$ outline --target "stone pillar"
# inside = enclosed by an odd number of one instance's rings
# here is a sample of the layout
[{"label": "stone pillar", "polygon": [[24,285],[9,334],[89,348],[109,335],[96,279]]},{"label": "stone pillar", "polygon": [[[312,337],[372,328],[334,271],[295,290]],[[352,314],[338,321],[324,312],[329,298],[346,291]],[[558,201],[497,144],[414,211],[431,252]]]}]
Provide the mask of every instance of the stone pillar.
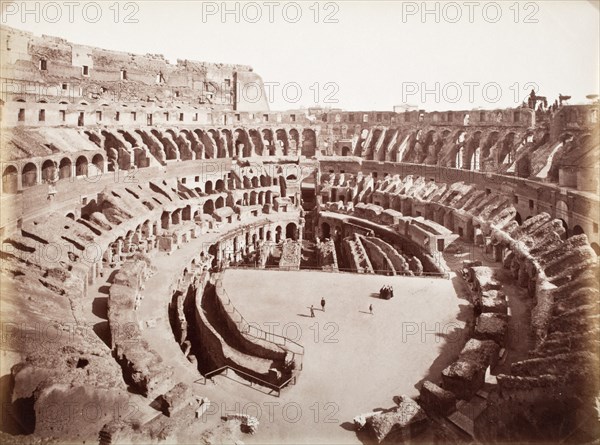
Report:
[{"label": "stone pillar", "polygon": [[121,255],[123,247],[123,242],[121,239],[117,239],[119,240],[116,240],[116,259],[115,257],[116,262],[121,262]]},{"label": "stone pillar", "polygon": [[502,245],[501,244],[497,244],[492,246],[493,250],[493,257],[495,262],[502,262],[503,258],[503,253],[504,249]]}]

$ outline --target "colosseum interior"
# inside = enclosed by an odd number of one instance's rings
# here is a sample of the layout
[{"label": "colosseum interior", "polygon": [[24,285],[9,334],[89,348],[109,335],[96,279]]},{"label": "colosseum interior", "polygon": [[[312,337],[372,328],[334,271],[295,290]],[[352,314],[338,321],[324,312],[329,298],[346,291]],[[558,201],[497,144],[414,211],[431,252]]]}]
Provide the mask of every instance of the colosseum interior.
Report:
[{"label": "colosseum interior", "polygon": [[[0,103],[2,127],[1,237],[2,247],[2,437],[4,443],[324,443],[377,443],[403,440],[415,443],[591,442],[599,437],[599,294],[598,103],[537,107],[535,94],[525,105],[508,109],[423,112],[325,110],[270,111],[267,103],[247,103],[235,96],[239,86],[263,81],[251,67],[179,60],[173,65],[160,56],[109,51],[3,26],[1,46],[3,84],[8,79],[18,86],[5,92]],[[54,91],[43,96],[28,84]]]}]

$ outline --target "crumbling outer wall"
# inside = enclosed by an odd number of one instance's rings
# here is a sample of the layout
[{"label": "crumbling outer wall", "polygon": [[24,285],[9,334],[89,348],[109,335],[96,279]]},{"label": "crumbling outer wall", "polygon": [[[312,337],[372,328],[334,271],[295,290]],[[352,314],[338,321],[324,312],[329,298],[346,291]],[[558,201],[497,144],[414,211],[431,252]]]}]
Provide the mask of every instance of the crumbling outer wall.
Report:
[{"label": "crumbling outer wall", "polygon": [[[40,92],[48,90],[44,86],[56,89],[55,95],[67,98],[100,96],[102,87],[109,91],[108,99],[116,101],[157,100],[222,106],[244,111],[269,110],[261,78],[248,66],[178,60],[176,64],[170,64],[163,55],[155,54],[138,55],[75,44],[60,38],[48,36],[36,36],[30,33],[3,26],[0,57],[3,61],[3,77],[14,80],[16,87],[11,92],[25,91],[25,85],[38,84]],[[236,104],[236,84],[238,80],[240,89],[248,89],[248,84],[257,85],[260,95],[254,104],[245,98]],[[46,70],[39,69],[42,59],[46,62]],[[88,74],[84,74],[84,65],[88,70]]]}]

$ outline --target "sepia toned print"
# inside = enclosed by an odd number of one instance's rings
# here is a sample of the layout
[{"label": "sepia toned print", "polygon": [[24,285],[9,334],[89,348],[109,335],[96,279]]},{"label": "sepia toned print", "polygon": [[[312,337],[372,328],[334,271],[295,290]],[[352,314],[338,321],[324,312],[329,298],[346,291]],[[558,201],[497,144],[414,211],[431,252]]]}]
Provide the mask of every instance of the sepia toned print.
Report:
[{"label": "sepia toned print", "polygon": [[409,1],[219,2],[205,1],[2,1],[0,31],[0,243],[0,388],[1,400],[0,441],[7,443],[191,444],[596,443],[600,437],[600,278],[599,1]]}]

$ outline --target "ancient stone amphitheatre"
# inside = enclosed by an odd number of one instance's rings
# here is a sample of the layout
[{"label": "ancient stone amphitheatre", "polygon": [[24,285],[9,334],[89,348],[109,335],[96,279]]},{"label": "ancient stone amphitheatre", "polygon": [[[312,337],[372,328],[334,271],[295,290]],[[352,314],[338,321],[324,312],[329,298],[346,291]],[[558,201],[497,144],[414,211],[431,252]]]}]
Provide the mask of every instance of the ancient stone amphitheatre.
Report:
[{"label": "ancient stone amphitheatre", "polygon": [[522,107],[452,111],[351,111],[320,109],[270,111],[267,102],[248,104],[234,93],[248,84],[262,85],[262,78],[248,66],[185,61],[170,64],[161,56],[110,51],[3,26],[2,30],[2,79],[52,87],[56,94],[42,97],[34,91],[15,88],[2,98],[2,210],[0,224],[2,247],[2,442],[7,443],[369,443],[406,441],[432,443],[529,441],[583,443],[598,437],[599,346],[598,103],[542,107],[535,92]]}]

